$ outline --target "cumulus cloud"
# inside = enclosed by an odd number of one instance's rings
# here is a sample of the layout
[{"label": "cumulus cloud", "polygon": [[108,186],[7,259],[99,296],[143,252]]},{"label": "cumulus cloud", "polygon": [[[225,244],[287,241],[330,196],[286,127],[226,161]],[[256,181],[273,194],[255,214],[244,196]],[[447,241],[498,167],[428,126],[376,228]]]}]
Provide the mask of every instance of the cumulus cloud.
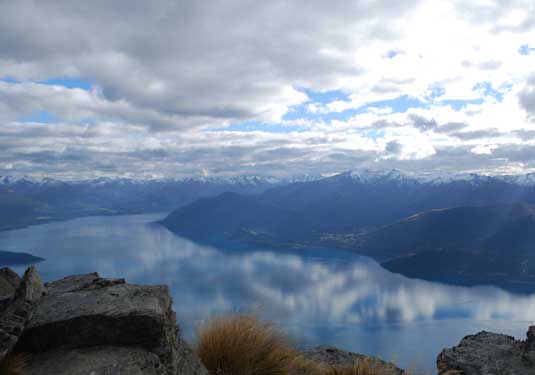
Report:
[{"label": "cumulus cloud", "polygon": [[357,167],[391,167],[424,172],[431,169],[479,171],[490,173],[534,170],[535,165],[528,154],[534,145],[535,97],[535,53],[520,53],[521,46],[532,46],[534,17],[529,0],[471,2],[427,0],[393,1],[272,1],[252,4],[242,0],[208,4],[196,1],[93,1],[82,4],[69,1],[0,1],[0,174],[47,174],[72,178],[91,175],[170,176],[201,174],[270,174],[333,173]]},{"label": "cumulus cloud", "polygon": [[535,122],[535,72],[528,79],[524,88],[519,92],[518,96],[520,105],[526,110],[529,121]]}]

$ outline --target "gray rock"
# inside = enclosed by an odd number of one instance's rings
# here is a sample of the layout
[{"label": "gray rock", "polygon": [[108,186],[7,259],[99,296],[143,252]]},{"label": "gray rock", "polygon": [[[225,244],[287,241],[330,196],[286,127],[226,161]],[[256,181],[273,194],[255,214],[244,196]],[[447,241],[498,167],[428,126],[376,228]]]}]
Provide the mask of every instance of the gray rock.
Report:
[{"label": "gray rock", "polygon": [[126,284],[123,279],[104,279],[95,274],[67,277],[47,285],[48,295],[41,300],[16,350],[32,353],[41,353],[63,349],[72,349],[107,346],[140,348],[157,355],[168,374],[206,374],[206,371],[184,341],[179,336],[174,313],[171,308],[172,302],[166,286],[142,286]]},{"label": "gray rock", "polygon": [[0,360],[2,360],[5,356],[11,352],[19,340],[26,326],[31,319],[36,308],[36,304],[41,298],[46,291],[35,268],[33,266],[27,269],[22,279],[19,283],[12,299],[2,312],[0,319]]},{"label": "gray rock", "polygon": [[16,288],[17,288],[21,280],[18,274],[11,270],[10,268],[5,267],[0,269],[0,312],[4,310],[11,301],[14,296]]},{"label": "gray rock", "polygon": [[24,374],[31,375],[53,374],[56,375],[163,375],[167,374],[165,367],[161,363],[159,357],[153,353],[137,348],[105,347],[95,347],[91,348],[51,351],[30,356],[28,366]]},{"label": "gray rock", "polygon": [[343,350],[330,346],[320,346],[304,352],[305,358],[312,360],[316,362],[326,364],[332,366],[336,366],[343,367],[350,366],[357,362],[366,361],[371,361],[376,369],[376,370],[385,375],[402,375],[406,373],[394,365],[377,358]]},{"label": "gray rock", "polygon": [[440,353],[437,359],[437,367],[440,375],[526,375],[535,374],[535,327],[530,327],[527,341],[516,340],[510,336],[483,331],[463,338],[458,346],[445,349]]},{"label": "gray rock", "polygon": [[[0,268],[0,282],[2,283],[2,287],[0,291],[0,295],[13,294],[15,290],[18,286],[21,280],[20,276],[14,271],[7,267],[2,267],[4,268]],[[6,294],[4,291],[4,287],[9,289]]]},{"label": "gray rock", "polygon": [[125,279],[118,279],[102,278],[95,272],[89,274],[69,276],[47,284],[46,285],[48,292],[52,295],[61,293],[81,291],[82,290],[92,290],[101,288],[106,286],[110,286],[120,284],[125,284]]}]

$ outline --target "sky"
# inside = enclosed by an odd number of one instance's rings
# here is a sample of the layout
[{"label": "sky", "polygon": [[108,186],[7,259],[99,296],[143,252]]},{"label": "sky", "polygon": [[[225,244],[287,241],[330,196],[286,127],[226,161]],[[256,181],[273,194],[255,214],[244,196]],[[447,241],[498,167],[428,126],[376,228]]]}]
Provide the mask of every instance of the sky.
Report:
[{"label": "sky", "polygon": [[531,0],[403,0],[328,0],[261,1],[227,0],[202,1],[138,0],[48,1],[0,0],[0,175],[21,175],[75,179],[105,176],[141,178],[251,175],[285,177],[304,175],[328,175],[348,170],[396,168],[414,174],[480,173],[485,174],[519,174],[535,171],[535,2]]}]

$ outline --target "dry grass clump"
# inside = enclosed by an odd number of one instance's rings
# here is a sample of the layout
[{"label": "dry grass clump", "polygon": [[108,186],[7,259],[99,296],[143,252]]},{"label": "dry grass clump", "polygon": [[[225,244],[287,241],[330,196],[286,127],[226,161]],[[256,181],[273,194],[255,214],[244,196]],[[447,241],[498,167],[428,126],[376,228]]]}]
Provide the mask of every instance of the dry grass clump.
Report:
[{"label": "dry grass clump", "polygon": [[296,354],[292,360],[289,364],[288,370],[288,374],[293,375],[328,375],[327,371],[329,367],[325,365],[309,359],[300,354]]},{"label": "dry grass clump", "polygon": [[27,365],[28,361],[28,357],[26,354],[18,353],[16,354],[10,354],[4,358],[4,359],[0,364],[0,375],[24,375]]},{"label": "dry grass clump", "polygon": [[287,339],[282,332],[273,325],[259,320],[252,315],[243,314],[217,318],[200,327],[198,331],[198,339],[195,349],[199,357],[211,375],[391,375],[396,373],[393,366],[372,358],[360,360],[349,366],[330,366],[307,358],[302,354],[290,346]]},{"label": "dry grass clump", "polygon": [[276,327],[271,324],[260,321],[252,315],[237,315],[217,318],[207,323],[199,329],[196,351],[205,366],[212,375],[287,375],[290,364],[295,357],[294,352],[289,345],[285,337]]}]

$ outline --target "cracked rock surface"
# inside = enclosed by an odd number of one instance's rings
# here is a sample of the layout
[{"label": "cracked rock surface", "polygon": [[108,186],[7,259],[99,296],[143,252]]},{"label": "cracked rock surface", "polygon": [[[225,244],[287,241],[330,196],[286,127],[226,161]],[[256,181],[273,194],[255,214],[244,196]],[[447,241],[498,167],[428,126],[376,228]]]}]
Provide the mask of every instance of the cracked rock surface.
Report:
[{"label": "cracked rock surface", "polygon": [[[184,340],[180,336],[172,306],[172,302],[167,286],[146,286],[127,284],[124,279],[102,278],[96,273],[68,277],[43,285],[35,269],[31,266],[19,282],[10,271],[0,272],[5,289],[0,320],[0,353],[3,357],[12,351],[29,353],[27,374],[84,375],[132,374],[138,375],[208,375],[206,370]],[[13,292],[8,286],[18,282]]]}]

